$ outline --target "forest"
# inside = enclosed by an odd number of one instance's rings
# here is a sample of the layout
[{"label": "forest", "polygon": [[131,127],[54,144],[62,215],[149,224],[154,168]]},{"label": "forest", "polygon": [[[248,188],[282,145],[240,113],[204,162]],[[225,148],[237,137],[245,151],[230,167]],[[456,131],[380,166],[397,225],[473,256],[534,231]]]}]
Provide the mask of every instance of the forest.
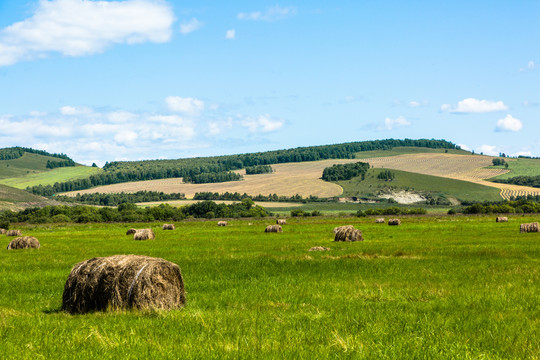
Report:
[{"label": "forest", "polygon": [[46,151],[23,147],[12,147],[8,148],[4,148],[0,149],[0,160],[12,160],[17,159],[23,156],[25,152],[35,154],[67,160],[71,160],[67,155],[61,154],[50,153]]},{"label": "forest", "polygon": [[369,163],[361,162],[356,163],[344,164],[336,164],[323,170],[322,179],[326,181],[330,181],[349,180],[360,175],[363,181],[365,174],[370,167]]},{"label": "forest", "polygon": [[180,200],[185,199],[185,194],[181,193],[168,193],[152,191],[139,191],[135,193],[100,193],[78,194],[76,196],[72,197],[61,195],[55,195],[53,199],[64,202],[72,202],[90,205],[109,206],[116,206],[123,203],[131,203],[148,202],[172,200]]},{"label": "forest", "polygon": [[503,183],[510,184],[540,188],[540,176],[516,176],[518,177],[514,177],[506,179],[495,179],[490,181],[492,181],[498,183]]}]

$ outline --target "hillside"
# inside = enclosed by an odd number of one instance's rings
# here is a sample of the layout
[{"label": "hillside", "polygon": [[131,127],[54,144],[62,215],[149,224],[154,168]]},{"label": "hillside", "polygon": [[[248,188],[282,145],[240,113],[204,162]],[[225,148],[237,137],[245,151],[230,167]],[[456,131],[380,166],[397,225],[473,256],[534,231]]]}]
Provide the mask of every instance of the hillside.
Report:
[{"label": "hillside", "polygon": [[42,207],[48,205],[56,205],[60,204],[59,202],[45,198],[40,196],[34,195],[25,191],[0,184],[0,210],[21,210],[30,207]]}]

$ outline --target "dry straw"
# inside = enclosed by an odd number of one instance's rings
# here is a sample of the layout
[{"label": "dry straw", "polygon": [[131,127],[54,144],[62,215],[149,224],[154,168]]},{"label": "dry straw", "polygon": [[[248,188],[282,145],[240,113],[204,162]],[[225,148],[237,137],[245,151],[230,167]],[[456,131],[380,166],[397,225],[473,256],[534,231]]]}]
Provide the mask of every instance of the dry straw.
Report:
[{"label": "dry straw", "polygon": [[354,226],[352,225],[343,225],[345,226],[340,226],[336,227],[333,229],[333,233],[336,234],[340,231],[344,229],[354,228]]},{"label": "dry straw", "polygon": [[218,221],[217,225],[220,226],[227,226],[228,224],[228,222],[226,221]]},{"label": "dry straw", "polygon": [[520,233],[539,232],[540,232],[539,222],[534,222],[532,223],[525,223],[520,225]]},{"label": "dry straw", "polygon": [[176,229],[174,224],[165,224],[162,226],[162,230],[174,230]]},{"label": "dry straw", "polygon": [[388,225],[401,225],[401,221],[398,219],[391,219],[388,221]]},{"label": "dry straw", "polygon": [[152,229],[139,229],[135,232],[134,236],[134,240],[153,240],[155,239],[155,235]]},{"label": "dry straw", "polygon": [[364,239],[361,230],[357,229],[353,227],[343,227],[342,229],[338,230],[339,231],[335,234],[335,238],[334,241],[343,241],[347,242],[358,241],[363,241]]},{"label": "dry straw", "polygon": [[279,233],[283,232],[282,227],[279,225],[268,225],[265,230],[265,233],[276,232],[274,233]]},{"label": "dry straw", "polygon": [[63,295],[62,310],[72,313],[85,313],[93,311],[104,311],[110,309],[174,309],[183,307],[186,301],[183,280],[180,269],[176,264],[163,259],[137,255],[117,255],[108,257],[94,258],[76,264],[72,269],[65,284]]},{"label": "dry straw", "polygon": [[6,234],[7,230],[2,228],[0,228],[0,234]]},{"label": "dry straw", "polygon": [[308,250],[309,251],[327,251],[331,250],[331,249],[327,247],[317,246],[315,247],[313,247]]},{"label": "dry straw", "polygon": [[131,235],[136,233],[137,231],[137,229],[133,228],[131,228],[127,230],[126,235]]},{"label": "dry straw", "polygon": [[496,220],[497,224],[499,222],[508,222],[508,218],[506,217],[497,217]]},{"label": "dry straw", "polygon": [[287,219],[277,219],[276,222],[276,224],[281,225],[283,225],[287,223],[286,220]]},{"label": "dry straw", "polygon": [[40,244],[37,238],[30,236],[25,236],[23,237],[19,237],[14,239],[8,244],[7,248],[8,250],[15,249],[39,248],[40,248]]},{"label": "dry straw", "polygon": [[375,223],[385,223],[385,219],[383,218],[379,218],[375,220]]},{"label": "dry straw", "polygon": [[22,234],[21,230],[8,230],[6,234],[8,236],[22,236]]}]

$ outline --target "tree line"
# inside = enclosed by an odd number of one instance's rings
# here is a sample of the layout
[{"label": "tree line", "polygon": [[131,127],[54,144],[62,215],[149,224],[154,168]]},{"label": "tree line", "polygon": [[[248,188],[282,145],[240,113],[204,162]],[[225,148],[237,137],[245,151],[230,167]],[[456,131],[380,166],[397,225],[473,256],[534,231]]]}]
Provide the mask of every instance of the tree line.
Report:
[{"label": "tree line", "polygon": [[9,148],[4,148],[0,149],[0,160],[10,160],[17,159],[23,156],[25,152],[30,153],[67,160],[71,160],[67,155],[63,154],[50,153],[46,151],[23,147],[13,147]]},{"label": "tree line", "polygon": [[369,163],[361,162],[345,164],[336,164],[323,170],[322,179],[326,181],[330,181],[349,180],[354,177],[361,176],[363,181],[366,172],[368,171],[370,167]]},{"label": "tree line", "polygon": [[261,194],[255,196],[246,194],[247,193],[241,194],[237,192],[232,193],[228,192],[223,193],[213,192],[202,192],[198,193],[195,193],[193,199],[196,200],[217,200],[240,201],[247,198],[250,198],[255,201],[264,202],[322,202],[327,200],[313,195],[305,198],[298,194],[291,196],[279,196],[276,194],[263,195]]},{"label": "tree line", "polygon": [[518,213],[540,213],[540,204],[538,201],[540,197],[524,197],[518,200],[509,200],[498,202],[489,202],[477,203],[457,210],[451,209],[448,213],[453,213],[460,212],[464,214],[495,214]]},{"label": "tree line", "polygon": [[117,206],[123,203],[136,203],[160,201],[173,200],[181,200],[185,199],[185,194],[181,193],[168,193],[152,191],[139,191],[135,193],[101,193],[79,194],[73,197],[58,195],[54,196],[54,199],[63,202],[73,202],[81,204],[105,206]]},{"label": "tree line", "polygon": [[490,180],[497,183],[502,183],[518,185],[533,187],[539,188],[540,186],[540,176],[517,176],[512,178],[504,179],[496,179]]},{"label": "tree line", "polygon": [[131,203],[120,204],[117,208],[111,207],[105,207],[99,208],[91,206],[70,206],[62,205],[39,208],[29,208],[18,212],[8,211],[0,212],[0,225],[6,229],[13,223],[91,223],[114,222],[141,222],[164,221],[180,221],[190,217],[211,219],[218,218],[263,217],[271,215],[263,207],[254,205],[252,199],[245,199],[238,203],[228,205],[224,204],[217,204],[211,201],[205,201],[178,208],[165,204],[154,207],[141,208]]},{"label": "tree line", "polygon": [[245,168],[246,174],[247,175],[257,174],[261,174],[272,173],[273,171],[272,167],[269,165],[257,165],[255,166],[250,166]]},{"label": "tree line", "polygon": [[73,160],[69,159],[70,160],[63,160],[55,161],[47,160],[46,167],[47,169],[51,169],[63,167],[72,167],[76,166],[76,164]]}]

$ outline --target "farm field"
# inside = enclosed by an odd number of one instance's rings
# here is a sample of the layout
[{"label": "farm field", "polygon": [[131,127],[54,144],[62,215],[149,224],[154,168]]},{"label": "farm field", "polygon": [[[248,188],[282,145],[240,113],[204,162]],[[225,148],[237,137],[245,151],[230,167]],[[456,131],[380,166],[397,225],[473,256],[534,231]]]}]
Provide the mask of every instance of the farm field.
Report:
[{"label": "farm field", "polygon": [[76,166],[74,167],[66,167],[49,170],[42,172],[30,173],[26,175],[19,177],[0,179],[0,184],[6,185],[20,189],[25,189],[32,186],[39,185],[52,185],[57,182],[62,182],[81,178],[85,178],[91,175],[104,171],[99,168],[84,166]]},{"label": "farm field", "polygon": [[22,190],[9,187],[5,185],[0,184],[0,210],[21,210],[29,206],[36,206],[55,205],[60,204],[56,201],[52,200],[38,196],[32,194]]},{"label": "farm field", "polygon": [[[270,174],[256,175],[245,175],[244,181],[208,184],[184,184],[181,179],[165,179],[126,183],[103,186],[90,189],[65,193],[65,195],[72,195],[97,192],[104,193],[133,192],[143,190],[162,191],[168,193],[177,192],[184,193],[187,198],[192,198],[196,192],[236,192],[254,195],[262,194],[266,195],[275,193],[279,195],[292,196],[298,194],[306,197],[313,195],[323,198],[337,196],[343,194],[343,188],[339,185],[321,180],[322,170],[334,164],[340,164],[360,161],[369,162],[373,167],[405,171],[434,176],[464,181],[497,189],[501,197],[506,199],[512,196],[531,194],[540,194],[540,189],[514,185],[494,183],[484,180],[508,172],[508,170],[491,167],[493,158],[488,156],[436,152],[430,153],[423,152],[384,157],[375,157],[360,159],[327,160],[312,162],[292,163],[271,165],[275,172]],[[243,169],[239,173],[246,173]],[[514,159],[509,159],[510,164]],[[489,189],[484,192],[489,193]]]},{"label": "farm field", "polygon": [[[81,358],[274,358],[350,358],[371,359],[428,358],[538,359],[540,315],[540,233],[519,234],[519,223],[539,220],[534,216],[515,216],[506,223],[495,223],[494,217],[440,216],[402,217],[402,226],[375,224],[373,218],[351,218],[325,217],[288,219],[283,233],[263,234],[265,225],[275,223],[275,219],[229,220],[229,227],[216,227],[216,221],[186,221],[176,223],[177,231],[162,231],[160,224],[13,225],[27,235],[37,236],[41,243],[40,250],[0,250],[0,272],[8,275],[0,277],[0,346],[3,354],[15,359],[52,358],[62,359]],[[187,293],[187,304],[184,309],[171,311],[130,311],[70,315],[59,311],[64,284],[73,265],[85,259],[116,254],[138,254],[164,258],[181,266]],[[353,224],[364,232],[365,242],[333,243],[332,228],[343,224]],[[149,227],[156,232],[156,241],[135,241],[124,233],[129,227]],[[328,252],[309,252],[312,246],[329,246]],[[0,234],[0,244],[4,249],[10,238]]]},{"label": "farm field", "polygon": [[511,172],[507,172],[494,177],[496,179],[507,179],[512,177],[521,176],[540,176],[540,159],[529,159],[525,158],[511,159],[506,159],[505,157],[505,161],[509,164],[508,169]]}]

